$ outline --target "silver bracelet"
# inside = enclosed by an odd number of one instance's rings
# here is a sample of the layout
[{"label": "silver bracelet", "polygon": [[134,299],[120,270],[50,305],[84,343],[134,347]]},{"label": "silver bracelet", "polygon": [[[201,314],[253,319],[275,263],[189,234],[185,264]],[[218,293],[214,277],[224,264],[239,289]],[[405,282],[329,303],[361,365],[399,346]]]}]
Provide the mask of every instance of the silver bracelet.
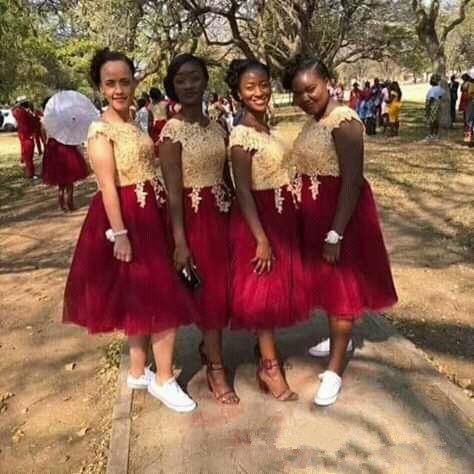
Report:
[{"label": "silver bracelet", "polygon": [[127,235],[128,234],[128,230],[126,229],[119,230],[115,232],[114,233],[113,229],[109,228],[105,233],[105,238],[111,242],[115,242],[117,236]]}]

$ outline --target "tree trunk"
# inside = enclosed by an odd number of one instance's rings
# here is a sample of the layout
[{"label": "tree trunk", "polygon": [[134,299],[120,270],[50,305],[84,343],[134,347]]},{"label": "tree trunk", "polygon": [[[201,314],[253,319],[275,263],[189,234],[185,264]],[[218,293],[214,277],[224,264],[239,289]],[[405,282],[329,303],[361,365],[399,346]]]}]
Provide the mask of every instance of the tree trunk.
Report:
[{"label": "tree trunk", "polygon": [[440,86],[446,91],[441,100],[440,125],[441,129],[447,129],[451,127],[452,123],[450,109],[450,104],[451,100],[447,76],[446,59],[443,46],[438,43],[436,49],[430,54],[433,66],[433,73],[439,76],[441,79]]}]

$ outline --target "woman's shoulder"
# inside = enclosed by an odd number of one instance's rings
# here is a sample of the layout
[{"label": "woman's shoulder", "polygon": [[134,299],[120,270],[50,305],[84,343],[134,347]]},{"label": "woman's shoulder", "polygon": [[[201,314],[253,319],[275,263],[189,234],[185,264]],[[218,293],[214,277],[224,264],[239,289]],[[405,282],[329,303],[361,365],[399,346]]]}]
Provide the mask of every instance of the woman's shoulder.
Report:
[{"label": "woman's shoulder", "polygon": [[104,119],[100,119],[92,122],[89,127],[88,132],[88,137],[87,135],[88,140],[94,138],[98,136],[104,136],[111,139],[113,134],[111,130],[110,124],[103,120]]},{"label": "woman's shoulder", "polygon": [[168,139],[174,142],[180,141],[184,138],[185,122],[178,118],[173,117],[167,121],[162,130],[160,134],[160,140]]},{"label": "woman's shoulder", "polygon": [[332,129],[335,129],[340,127],[342,123],[347,122],[355,121],[361,124],[361,120],[356,111],[349,107],[342,105],[338,105],[333,108],[327,116],[320,121],[326,126]]},{"label": "woman's shoulder", "polygon": [[260,132],[253,127],[248,125],[243,124],[239,124],[233,128],[230,135],[229,143],[229,147],[239,146],[248,151],[256,151],[261,149],[264,145],[265,139],[269,140],[268,139],[269,135],[264,133],[265,132]]}]

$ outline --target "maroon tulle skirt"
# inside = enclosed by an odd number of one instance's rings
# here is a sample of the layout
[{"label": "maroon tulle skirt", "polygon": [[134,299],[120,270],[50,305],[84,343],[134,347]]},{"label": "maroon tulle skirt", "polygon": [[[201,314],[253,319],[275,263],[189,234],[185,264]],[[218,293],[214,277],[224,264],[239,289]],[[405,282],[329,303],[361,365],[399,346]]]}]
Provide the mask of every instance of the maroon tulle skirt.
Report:
[{"label": "maroon tulle skirt", "polygon": [[254,270],[254,264],[250,261],[255,257],[256,241],[237,202],[232,210],[230,231],[231,253],[232,301],[232,316],[231,325],[232,329],[268,330],[291,326],[308,319],[308,303],[305,293],[303,267],[300,252],[300,241],[298,231],[296,211],[291,194],[286,189],[281,191],[284,199],[282,213],[279,213],[275,205],[275,190],[254,191],[253,194],[261,223],[269,240],[275,258],[271,272],[258,276]]},{"label": "maroon tulle skirt", "polygon": [[53,138],[49,138],[45,148],[43,157],[42,178],[44,183],[50,185],[55,185],[64,186],[72,184],[77,181],[85,179],[89,173],[87,165],[82,154],[78,151],[76,146],[66,145],[60,143]]},{"label": "maroon tulle skirt", "polygon": [[192,190],[185,187],[183,191],[184,199],[184,222],[187,241],[202,284],[200,288],[192,293],[198,314],[195,322],[201,330],[221,330],[227,326],[230,312],[229,247],[228,235],[229,231],[229,212],[223,212],[217,207],[216,200],[211,187],[200,188],[201,199],[197,212],[193,209],[191,200],[189,196]]},{"label": "maroon tulle skirt", "polygon": [[161,210],[157,205],[153,188],[148,182],[144,188],[147,193],[145,207],[139,207],[134,185],[118,188],[123,219],[132,247],[133,259],[131,263],[120,262],[112,256],[114,244],[105,239],[105,231],[110,227],[103,203],[101,192],[97,193],[93,199],[79,237],[66,286],[63,318],[64,322],[71,322],[85,327],[92,333],[121,330],[130,335],[147,335],[190,323],[194,317],[194,305],[189,293],[175,271]]},{"label": "maroon tulle skirt", "polygon": [[389,307],[396,303],[397,297],[375,203],[370,186],[366,181],[362,186],[358,204],[345,231],[341,247],[340,259],[334,266],[322,259],[322,250],[326,234],[331,228],[337,205],[341,183],[341,178],[329,176],[319,176],[319,194],[314,201],[310,188],[311,183],[308,176],[303,176],[302,202],[299,210],[302,240],[302,254],[305,268],[306,284],[312,308],[324,310],[331,317],[353,320],[358,318],[368,311],[379,311]]}]

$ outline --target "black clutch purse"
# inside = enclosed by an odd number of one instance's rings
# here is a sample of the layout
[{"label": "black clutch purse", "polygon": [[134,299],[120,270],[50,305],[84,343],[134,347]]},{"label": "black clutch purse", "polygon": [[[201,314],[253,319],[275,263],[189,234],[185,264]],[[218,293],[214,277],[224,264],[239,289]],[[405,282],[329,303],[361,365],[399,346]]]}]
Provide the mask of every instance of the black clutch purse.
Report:
[{"label": "black clutch purse", "polygon": [[189,272],[185,266],[179,273],[179,275],[186,286],[192,291],[199,289],[201,285],[201,279],[197,271],[196,267],[190,266],[190,270]]}]

